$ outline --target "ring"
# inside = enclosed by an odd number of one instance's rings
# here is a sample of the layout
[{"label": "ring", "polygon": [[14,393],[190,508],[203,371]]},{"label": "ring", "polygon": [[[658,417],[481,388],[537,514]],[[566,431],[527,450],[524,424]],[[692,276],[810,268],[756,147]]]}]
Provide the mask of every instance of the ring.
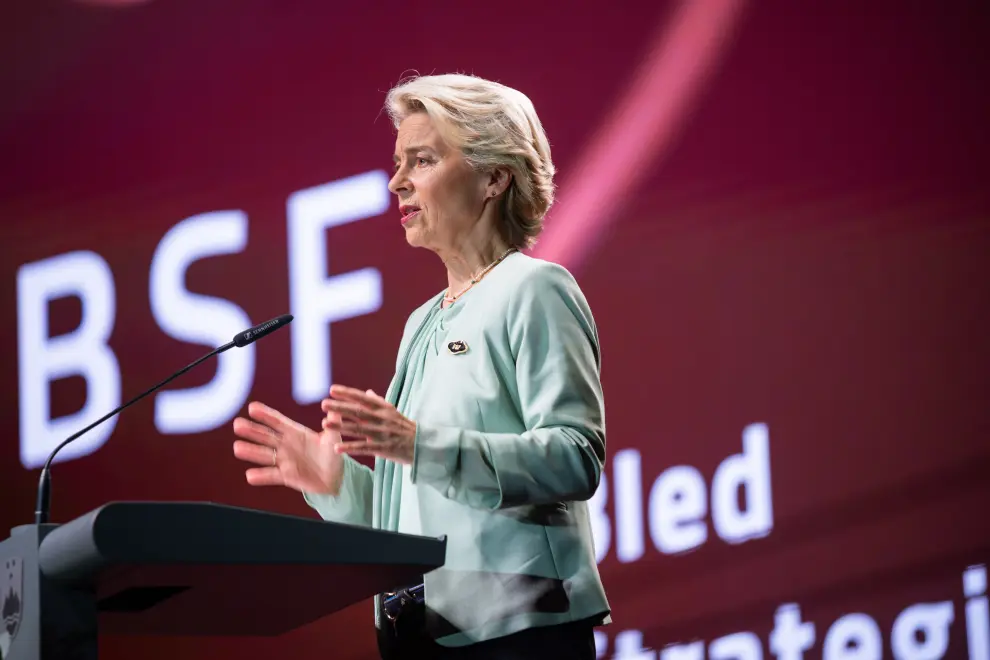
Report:
[{"label": "ring", "polygon": [[272,467],[277,467],[277,449],[273,447],[272,450]]}]

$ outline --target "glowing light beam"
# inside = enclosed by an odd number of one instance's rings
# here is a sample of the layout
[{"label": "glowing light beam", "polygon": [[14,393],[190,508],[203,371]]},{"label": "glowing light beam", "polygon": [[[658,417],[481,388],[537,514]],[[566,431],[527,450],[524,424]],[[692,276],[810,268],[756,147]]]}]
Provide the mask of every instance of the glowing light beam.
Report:
[{"label": "glowing light beam", "polygon": [[546,228],[532,255],[563,265],[573,271],[581,267],[604,229],[617,218],[623,198],[632,192],[648,170],[648,166],[659,162],[687,117],[696,99],[716,68],[742,12],[745,0],[683,0],[671,19],[662,24],[630,86],[576,162],[576,167],[560,186],[559,201],[551,211]]}]

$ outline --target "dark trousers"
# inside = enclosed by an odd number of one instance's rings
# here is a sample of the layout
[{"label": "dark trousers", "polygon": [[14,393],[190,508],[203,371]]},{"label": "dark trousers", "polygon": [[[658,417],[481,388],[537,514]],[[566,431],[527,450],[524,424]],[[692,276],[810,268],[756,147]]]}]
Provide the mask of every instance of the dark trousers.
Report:
[{"label": "dark trousers", "polygon": [[394,627],[389,621],[382,619],[383,628],[378,631],[379,649],[384,660],[422,659],[427,660],[594,660],[596,656],[592,622],[578,622],[531,628],[513,634],[460,647],[445,647],[438,644],[426,634],[424,610],[421,606],[403,611]]}]

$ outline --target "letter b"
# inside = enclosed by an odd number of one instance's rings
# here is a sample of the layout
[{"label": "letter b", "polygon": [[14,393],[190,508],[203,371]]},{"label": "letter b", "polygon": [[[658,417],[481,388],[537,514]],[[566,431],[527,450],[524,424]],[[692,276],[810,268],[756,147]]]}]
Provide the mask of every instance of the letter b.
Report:
[{"label": "letter b", "polygon": [[[115,291],[112,273],[106,262],[94,252],[78,251],[21,266],[17,275],[20,458],[23,466],[29,469],[40,467],[58,444],[73,433],[120,404],[120,371],[116,357],[107,343],[114,325],[115,311]],[[87,384],[87,399],[80,411],[52,420],[49,382],[73,375],[83,376]],[[56,337],[49,337],[48,302],[67,296],[76,296],[81,300],[82,322],[73,332]],[[59,453],[54,462],[67,461],[96,452],[111,435],[117,422],[114,417],[73,442]]]}]

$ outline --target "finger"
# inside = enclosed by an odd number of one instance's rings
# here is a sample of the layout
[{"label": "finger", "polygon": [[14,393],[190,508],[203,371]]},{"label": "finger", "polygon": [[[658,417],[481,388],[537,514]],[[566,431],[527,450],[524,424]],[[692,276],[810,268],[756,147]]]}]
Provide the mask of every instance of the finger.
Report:
[{"label": "finger", "polygon": [[385,458],[389,458],[390,454],[384,450],[366,446],[364,447],[356,447],[348,449],[339,448],[336,450],[338,454],[346,454],[352,456],[371,456]]},{"label": "finger", "polygon": [[362,399],[366,397],[366,393],[358,389],[338,384],[332,384],[329,392],[331,397],[336,398],[341,398],[353,400],[358,399]]},{"label": "finger", "polygon": [[385,400],[377,395],[342,385],[335,384],[330,387],[330,394],[332,398],[345,400],[353,402],[362,403],[372,408],[377,408],[381,407]]},{"label": "finger", "polygon": [[393,407],[383,396],[379,395],[372,389],[368,389],[366,393],[376,408],[391,408]]},{"label": "finger", "polygon": [[272,447],[239,440],[233,443],[233,452],[236,458],[248,462],[264,466],[272,466],[274,456]]},{"label": "finger", "polygon": [[233,423],[233,432],[239,437],[250,441],[268,446],[274,446],[278,443],[279,437],[277,433],[271,428],[264,425],[241,417],[236,417]]},{"label": "finger", "polygon": [[337,418],[349,418],[353,420],[376,421],[381,419],[380,416],[375,414],[366,407],[359,404],[340,401],[332,401],[330,404],[330,411],[337,414]]},{"label": "finger", "polygon": [[[362,395],[359,391],[352,388],[346,388],[343,386],[333,386],[340,388],[340,391],[332,388],[332,391],[342,399],[352,400],[358,400],[366,402],[376,402],[381,403],[386,401],[381,397],[372,389],[366,390]],[[321,400],[321,409],[325,412],[329,411],[334,403],[334,399],[329,398]]]},{"label": "finger", "polygon": [[321,401],[321,409],[324,413],[328,413],[331,409],[331,405],[334,403],[334,399],[327,398]]},{"label": "finger", "polygon": [[384,446],[380,443],[376,442],[369,438],[353,441],[343,441],[335,445],[334,449],[336,453],[353,453],[368,452],[372,453],[384,451]]},{"label": "finger", "polygon": [[248,407],[248,413],[251,418],[268,426],[277,432],[293,429],[297,426],[295,422],[284,415],[280,412],[260,402],[252,401]]},{"label": "finger", "polygon": [[336,431],[343,435],[354,437],[371,437],[377,439],[377,436],[386,435],[390,435],[390,429],[388,425],[382,424],[376,424],[365,422],[337,421],[328,421],[324,427],[329,430]]},{"label": "finger", "polygon": [[250,468],[245,471],[245,476],[248,483],[254,486],[279,486],[284,485],[284,480],[282,475],[278,468],[274,467],[264,467],[260,468]]}]

